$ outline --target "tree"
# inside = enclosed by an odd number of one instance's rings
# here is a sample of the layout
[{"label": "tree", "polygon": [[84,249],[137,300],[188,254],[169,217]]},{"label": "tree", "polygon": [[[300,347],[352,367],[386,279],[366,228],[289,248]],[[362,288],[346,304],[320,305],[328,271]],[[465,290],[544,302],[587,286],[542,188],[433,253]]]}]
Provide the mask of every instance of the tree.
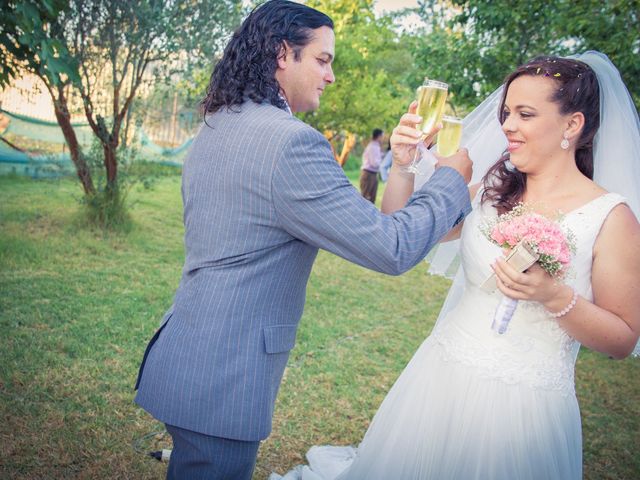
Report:
[{"label": "tree", "polygon": [[123,122],[150,69],[154,70],[153,79],[171,78],[172,73],[183,71],[212,53],[212,51],[239,21],[241,0],[35,0],[5,1],[3,5],[3,15],[0,45],[4,57],[0,85],[6,84],[18,75],[29,72],[41,78],[53,99],[55,112],[86,195],[96,195],[96,190],[84,154],[71,125],[68,92],[76,92],[81,99],[84,113],[101,147],[106,181],[104,191],[107,200],[118,201],[118,154],[123,135]]},{"label": "tree", "polygon": [[640,105],[640,86],[634,81],[640,71],[637,57],[640,52],[640,27],[638,17],[640,4],[637,0],[604,2],[593,0],[574,2],[568,0],[515,2],[502,0],[421,0],[418,12],[428,26],[421,35],[415,35],[412,49],[417,62],[428,66],[435,76],[450,83],[454,103],[465,110],[470,109],[501,83],[506,75],[517,66],[538,55],[567,55],[591,49],[597,49],[609,55],[619,69],[636,102]]},{"label": "tree", "polygon": [[575,51],[593,49],[606,53],[619,70],[623,79],[633,98],[637,109],[640,109],[640,85],[637,80],[640,75],[640,63],[638,59],[640,55],[640,1],[636,0],[619,1],[610,1],[582,0],[574,3],[564,2],[566,11],[564,15],[567,20],[563,26],[566,35],[574,38],[579,39]]},{"label": "tree", "polygon": [[356,135],[368,139],[374,128],[383,128],[388,132],[397,122],[399,117],[406,109],[412,93],[405,82],[406,66],[411,63],[410,53],[402,48],[399,35],[394,28],[391,17],[374,18],[373,0],[316,0],[308,4],[326,13],[333,18],[336,38],[335,59],[333,66],[336,79],[336,83],[326,89],[318,111],[303,115],[304,120],[326,134],[337,152],[337,141],[344,140],[344,146],[336,156],[338,161],[343,164],[355,142]]},{"label": "tree", "polygon": [[0,52],[2,56],[2,64],[0,74],[0,86],[6,86],[15,78],[25,73],[33,73],[42,79],[53,100],[55,114],[71,153],[71,157],[86,195],[95,194],[95,189],[88,166],[72,126],[64,88],[73,83],[80,84],[78,61],[70,52],[63,37],[62,28],[59,18],[63,11],[70,6],[65,0],[22,1],[18,2],[1,0],[3,14],[0,30]]},{"label": "tree", "polygon": [[486,84],[492,85],[491,81],[479,83],[482,74],[480,50],[474,47],[473,39],[469,39],[461,28],[453,28],[436,20],[437,16],[433,15],[429,17],[433,23],[424,27],[407,38],[406,45],[413,55],[413,67],[409,83],[415,87],[421,84],[425,77],[438,80],[445,81],[450,86],[447,101],[449,106],[458,116],[474,107],[485,96]]}]

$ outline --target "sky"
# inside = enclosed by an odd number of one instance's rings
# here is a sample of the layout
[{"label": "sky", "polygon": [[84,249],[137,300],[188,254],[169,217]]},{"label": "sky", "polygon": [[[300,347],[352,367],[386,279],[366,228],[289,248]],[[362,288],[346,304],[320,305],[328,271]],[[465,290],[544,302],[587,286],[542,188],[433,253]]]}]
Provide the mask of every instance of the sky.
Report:
[{"label": "sky", "polygon": [[[418,6],[417,0],[376,0],[374,7],[374,12],[378,15],[406,8],[414,8]],[[401,24],[406,30],[411,30],[422,24],[420,19],[417,14],[413,14],[404,18]]]},{"label": "sky", "polygon": [[[386,12],[390,12],[406,8],[414,7],[414,8],[418,6],[417,0],[375,0],[374,11],[378,16]],[[410,29],[422,23],[417,15],[410,15],[402,23],[403,27]],[[252,4],[250,0],[243,0],[244,5]],[[303,0],[293,0],[302,3],[306,2]]]},{"label": "sky", "polygon": [[[388,12],[403,9],[403,8],[418,7],[417,0],[375,0],[374,10],[376,14],[381,14],[384,12]],[[249,0],[243,0],[243,5],[250,5],[252,2]],[[303,0],[293,0],[302,3],[306,2]]]},{"label": "sky", "polygon": [[417,7],[417,0],[377,0],[374,7],[374,11],[377,13],[381,13],[384,11],[392,11],[410,7]]}]

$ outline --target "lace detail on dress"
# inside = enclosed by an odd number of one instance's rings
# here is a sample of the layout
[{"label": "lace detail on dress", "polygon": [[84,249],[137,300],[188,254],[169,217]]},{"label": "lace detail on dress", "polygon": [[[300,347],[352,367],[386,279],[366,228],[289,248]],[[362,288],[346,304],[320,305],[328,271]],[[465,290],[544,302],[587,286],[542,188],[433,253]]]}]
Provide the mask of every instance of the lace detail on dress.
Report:
[{"label": "lace detail on dress", "polygon": [[[473,213],[466,219],[462,234],[462,258],[466,282],[460,301],[440,319],[432,335],[432,343],[438,346],[445,360],[458,362],[477,371],[480,376],[499,380],[509,384],[521,384],[537,389],[546,389],[560,392],[564,395],[574,395],[574,364],[580,344],[567,334],[538,302],[520,301],[508,332],[504,335],[489,333],[491,318],[499,300],[499,295],[484,296],[477,287],[491,273],[487,265],[499,252],[477,231],[484,218],[496,214],[492,207],[476,206]],[[563,216],[563,223],[576,235],[577,251],[565,281],[587,300],[592,302],[591,277],[592,251],[595,240],[607,215],[615,205],[625,201],[619,195],[608,193]]]},{"label": "lace detail on dress", "polygon": [[492,342],[478,340],[456,333],[456,327],[449,324],[443,324],[433,331],[428,341],[440,346],[443,360],[449,362],[453,361],[464,364],[466,368],[472,368],[477,371],[479,377],[498,380],[511,385],[526,385],[533,389],[542,389],[560,392],[564,396],[575,395],[573,349],[576,342],[552,319],[546,319],[536,322],[536,327],[547,345],[551,342],[557,346],[551,351],[547,348],[541,348],[541,339],[522,335],[502,336],[492,332],[488,334],[494,337]]}]

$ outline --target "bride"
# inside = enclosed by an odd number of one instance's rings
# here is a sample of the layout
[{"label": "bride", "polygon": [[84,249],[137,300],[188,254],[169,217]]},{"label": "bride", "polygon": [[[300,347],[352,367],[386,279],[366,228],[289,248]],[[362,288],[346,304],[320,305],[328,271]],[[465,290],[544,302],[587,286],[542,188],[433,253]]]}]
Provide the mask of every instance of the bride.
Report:
[{"label": "bride", "polygon": [[[476,172],[483,175],[481,183],[470,188],[475,209],[448,239],[459,237],[461,267],[434,330],[422,344],[381,405],[359,447],[314,447],[306,454],[310,464],[290,472],[283,478],[308,480],[397,479],[582,479],[581,418],[574,388],[574,364],[581,344],[614,358],[624,358],[634,351],[640,332],[640,227],[636,218],[640,210],[640,126],[637,113],[615,67],[604,55],[590,51],[575,59],[542,56],[514,70],[502,87],[465,119],[465,135]],[[541,206],[548,212],[562,212],[561,223],[575,234],[576,250],[569,275],[561,285],[537,265],[520,274],[502,260],[502,252],[484,237],[479,226],[499,214],[510,210],[519,202]],[[392,137],[394,160],[382,206],[387,213],[402,207],[420,179],[402,169],[412,156],[420,134],[414,127],[418,120],[414,106],[402,118]],[[520,301],[506,334],[499,335],[490,328],[494,312],[503,295]],[[446,268],[453,256],[445,250],[437,253],[431,266]],[[493,272],[498,289],[489,294],[478,286]]]}]

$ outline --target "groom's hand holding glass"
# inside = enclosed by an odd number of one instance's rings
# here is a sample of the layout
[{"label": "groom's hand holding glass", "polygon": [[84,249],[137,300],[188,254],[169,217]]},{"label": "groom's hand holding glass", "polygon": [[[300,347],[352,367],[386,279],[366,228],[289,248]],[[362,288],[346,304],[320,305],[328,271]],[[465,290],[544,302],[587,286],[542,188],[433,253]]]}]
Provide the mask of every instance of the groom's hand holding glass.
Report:
[{"label": "groom's hand holding glass", "polygon": [[[416,112],[417,108],[417,102],[413,101],[411,104],[407,113],[402,116],[399,123],[394,129],[390,140],[392,151],[393,165],[391,172],[395,171],[403,176],[414,175],[407,172],[407,168],[411,163],[414,157],[417,146],[422,141],[427,147],[432,143],[435,136],[442,127],[440,124],[433,127],[430,132],[426,134],[421,130],[415,127],[421,123],[422,119]],[[466,149],[461,149],[454,154],[448,157],[437,157],[437,161],[436,168],[447,166],[453,168],[461,174],[467,183],[471,180],[472,172],[472,162]]]},{"label": "groom's hand holding glass", "polygon": [[444,157],[436,155],[437,160],[436,169],[438,168],[447,166],[453,168],[461,174],[467,184],[471,181],[473,170],[473,162],[469,156],[468,150],[465,148],[460,148],[457,152],[450,156]]}]

